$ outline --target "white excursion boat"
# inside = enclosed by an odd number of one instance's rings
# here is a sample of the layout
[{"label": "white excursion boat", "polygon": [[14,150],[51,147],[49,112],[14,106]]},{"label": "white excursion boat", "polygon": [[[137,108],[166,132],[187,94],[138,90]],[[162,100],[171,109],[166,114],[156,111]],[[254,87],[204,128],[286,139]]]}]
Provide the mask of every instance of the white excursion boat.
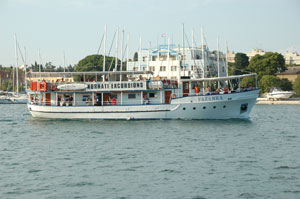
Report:
[{"label": "white excursion boat", "polygon": [[273,88],[272,87],[271,92],[267,93],[267,99],[287,99],[291,97],[291,96],[295,94],[295,92],[291,91],[282,91],[281,89],[277,88]]},{"label": "white excursion boat", "polygon": [[[67,119],[122,119],[126,120],[137,119],[220,119],[240,118],[244,119],[249,117],[249,114],[258,97],[259,91],[256,85],[246,90],[240,88],[239,83],[242,78],[252,76],[256,76],[256,74],[251,74],[236,76],[192,79],[190,78],[175,80],[168,79],[158,80],[150,77],[152,72],[132,71],[118,71],[116,72],[78,72],[50,73],[46,72],[42,73],[34,72],[30,73],[30,77],[41,77],[45,81],[31,81],[30,86],[26,91],[29,97],[28,104],[28,108],[33,117],[44,118]],[[65,77],[71,77],[75,80],[72,82],[47,82],[47,77],[53,77],[59,75]],[[78,82],[74,81],[80,77],[89,77],[89,82],[83,78]],[[97,81],[102,78],[106,81]]]}]

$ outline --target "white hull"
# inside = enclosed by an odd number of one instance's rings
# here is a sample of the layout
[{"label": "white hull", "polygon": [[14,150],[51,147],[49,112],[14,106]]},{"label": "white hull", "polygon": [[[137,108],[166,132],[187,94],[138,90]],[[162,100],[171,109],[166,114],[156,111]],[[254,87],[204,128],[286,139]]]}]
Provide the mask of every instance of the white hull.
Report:
[{"label": "white hull", "polygon": [[0,104],[11,104],[12,103],[10,99],[6,98],[0,98]]},{"label": "white hull", "polygon": [[59,119],[123,119],[127,120],[132,119],[229,119],[234,118],[245,119],[249,118],[249,114],[253,106],[256,102],[256,98],[258,97],[259,90],[255,90],[253,91],[214,96],[190,96],[172,100],[171,104],[148,105],[114,106],[44,106],[28,104],[29,110],[33,117]]},{"label": "white hull", "polygon": [[12,96],[8,99],[10,99],[12,104],[27,104],[28,101],[26,93],[25,95],[21,94],[23,95],[16,96]]},{"label": "white hull", "polygon": [[272,93],[267,95],[267,98],[270,99],[287,99],[291,97],[294,93],[295,92],[289,92],[287,93],[278,93],[272,94]]}]

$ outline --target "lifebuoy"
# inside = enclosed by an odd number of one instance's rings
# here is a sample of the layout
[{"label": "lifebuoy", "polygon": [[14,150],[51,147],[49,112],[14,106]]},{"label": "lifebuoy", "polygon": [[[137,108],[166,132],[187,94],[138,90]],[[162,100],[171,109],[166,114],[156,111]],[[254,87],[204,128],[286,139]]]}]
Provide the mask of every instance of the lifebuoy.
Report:
[{"label": "lifebuoy", "polygon": [[176,98],[176,94],[173,94],[172,98],[173,96],[174,100]]},{"label": "lifebuoy", "polygon": [[39,82],[38,86],[38,90],[41,91],[47,91],[47,83],[45,82]]},{"label": "lifebuoy", "polygon": [[52,84],[51,86],[51,90],[54,91],[57,89],[57,85],[56,84]]}]

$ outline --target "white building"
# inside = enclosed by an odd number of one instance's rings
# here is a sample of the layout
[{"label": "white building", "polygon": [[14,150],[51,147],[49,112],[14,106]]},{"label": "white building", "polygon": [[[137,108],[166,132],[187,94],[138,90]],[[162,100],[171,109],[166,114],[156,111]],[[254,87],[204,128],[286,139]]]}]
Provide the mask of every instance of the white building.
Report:
[{"label": "white building", "polygon": [[227,54],[227,61],[231,63],[234,63],[235,61],[235,52],[233,51],[228,51]]},{"label": "white building", "polygon": [[253,49],[248,53],[245,54],[249,57],[249,62],[251,59],[251,58],[258,54],[259,55],[264,55],[265,53],[265,51],[261,49],[259,49],[255,48],[257,49]]},{"label": "white building", "polygon": [[287,51],[285,55],[285,63],[289,65],[300,65],[300,57],[298,53],[296,52],[289,52]]},{"label": "white building", "polygon": [[225,55],[221,52],[217,53],[217,51],[209,51],[205,45],[203,50],[202,46],[193,49],[191,48],[181,48],[174,45],[160,45],[159,48],[153,50],[151,49],[143,49],[138,52],[138,61],[134,61],[128,62],[128,66],[127,70],[142,71],[147,71],[149,70],[153,72],[155,77],[159,77],[161,79],[178,79],[181,77],[186,77],[197,78],[217,76],[226,76],[226,62]]}]

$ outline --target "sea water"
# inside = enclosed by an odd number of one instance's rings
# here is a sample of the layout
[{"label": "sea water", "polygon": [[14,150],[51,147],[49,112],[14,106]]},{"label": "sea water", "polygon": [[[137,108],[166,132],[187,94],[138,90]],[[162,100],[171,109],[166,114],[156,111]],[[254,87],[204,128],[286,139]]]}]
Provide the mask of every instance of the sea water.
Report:
[{"label": "sea water", "polygon": [[194,199],[247,198],[300,199],[300,106],[295,105],[255,105],[248,120],[174,120],[126,121],[78,120],[43,120],[32,118],[25,105],[0,105],[0,198],[52,199],[61,198],[104,198],[127,199],[155,198],[162,199],[187,198]]}]

